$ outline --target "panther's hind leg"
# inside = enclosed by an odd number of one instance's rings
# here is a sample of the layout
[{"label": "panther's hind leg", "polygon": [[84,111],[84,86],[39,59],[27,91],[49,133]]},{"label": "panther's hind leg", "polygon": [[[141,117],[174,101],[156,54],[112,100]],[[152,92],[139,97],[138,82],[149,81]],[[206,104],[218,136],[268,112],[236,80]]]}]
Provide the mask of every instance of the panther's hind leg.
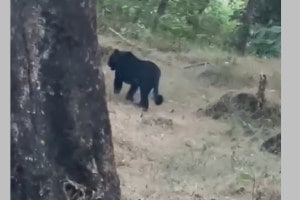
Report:
[{"label": "panther's hind leg", "polygon": [[143,108],[144,111],[147,111],[149,107],[149,105],[148,96],[152,88],[150,87],[142,87],[140,88],[141,92],[141,99],[139,105],[139,106]]},{"label": "panther's hind leg", "polygon": [[133,99],[134,95],[136,92],[138,88],[138,85],[132,84],[130,87],[130,88],[126,96],[126,100],[133,101],[134,99],[134,97]]}]

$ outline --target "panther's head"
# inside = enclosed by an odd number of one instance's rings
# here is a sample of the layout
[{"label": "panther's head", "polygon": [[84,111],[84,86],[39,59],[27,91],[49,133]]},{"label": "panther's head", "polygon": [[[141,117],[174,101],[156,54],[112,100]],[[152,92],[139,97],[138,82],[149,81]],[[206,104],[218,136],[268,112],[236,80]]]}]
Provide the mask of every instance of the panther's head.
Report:
[{"label": "panther's head", "polygon": [[112,71],[116,69],[117,67],[117,62],[120,52],[118,49],[114,49],[114,50],[110,56],[108,61],[108,65],[111,69]]}]

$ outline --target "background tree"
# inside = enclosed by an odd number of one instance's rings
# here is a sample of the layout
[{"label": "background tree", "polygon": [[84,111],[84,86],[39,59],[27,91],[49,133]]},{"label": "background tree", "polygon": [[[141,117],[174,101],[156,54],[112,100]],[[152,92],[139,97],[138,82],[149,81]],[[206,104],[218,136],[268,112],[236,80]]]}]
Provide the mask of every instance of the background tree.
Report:
[{"label": "background tree", "polygon": [[154,18],[153,25],[152,29],[155,31],[157,27],[159,18],[163,15],[164,15],[167,7],[168,0],[161,0],[158,6],[157,12]]},{"label": "background tree", "polygon": [[[279,57],[281,52],[280,40],[281,36],[281,0],[263,0],[259,1],[251,0],[216,0],[212,1],[208,0],[186,0],[188,1],[174,0],[170,1],[162,0],[143,1],[139,0],[97,0],[103,2],[102,6],[98,7],[99,27],[101,27],[101,32],[108,30],[110,26],[126,37],[144,41],[148,43],[152,46],[158,38],[163,39],[164,43],[168,43],[170,50],[174,51],[188,50],[196,47],[205,49],[209,48],[217,51],[221,49],[230,53],[237,50],[243,54],[250,54],[258,56],[262,56]],[[177,46],[178,42],[184,45]]]},{"label": "background tree", "polygon": [[80,0],[65,1],[57,0],[48,1],[20,0],[11,2],[11,200],[36,199],[86,199],[94,200],[98,199],[113,200],[120,199],[119,181],[115,167],[110,124],[105,97],[105,89],[102,72],[98,68],[99,61],[97,50],[98,44],[96,32],[96,1]]},{"label": "background tree", "polygon": [[251,28],[251,32],[249,44],[249,52],[259,56],[274,56],[279,57],[281,53],[281,0],[264,0],[256,2],[258,3],[255,6],[254,18],[253,20],[254,22]]},{"label": "background tree", "polygon": [[243,55],[245,54],[246,47],[248,40],[250,32],[250,28],[252,21],[252,17],[255,6],[255,0],[248,0],[247,6],[246,7],[244,11],[241,15],[241,20],[240,18],[241,23],[238,29],[237,33],[237,41],[236,48],[239,54]]}]

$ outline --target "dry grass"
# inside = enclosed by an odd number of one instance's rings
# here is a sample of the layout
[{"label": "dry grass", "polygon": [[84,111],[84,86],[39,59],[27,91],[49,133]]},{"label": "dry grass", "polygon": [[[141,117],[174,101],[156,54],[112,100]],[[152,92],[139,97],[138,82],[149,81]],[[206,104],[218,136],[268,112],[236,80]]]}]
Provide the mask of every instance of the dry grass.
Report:
[{"label": "dry grass", "polygon": [[[266,94],[267,100],[280,104],[280,60],[264,60],[251,57],[237,58],[218,52],[211,52],[197,49],[187,52],[178,53],[172,52],[162,52],[142,44],[137,47],[131,47],[113,38],[101,35],[99,39],[101,45],[105,47],[109,46],[121,49],[130,50],[139,57],[151,60],[158,64],[162,71],[160,90],[167,102],[160,106],[156,106],[151,102],[149,111],[141,117],[141,110],[124,101],[128,85],[123,89],[120,96],[112,95],[112,86],[113,74],[106,65],[104,59],[103,70],[105,74],[108,103],[113,134],[113,139],[118,172],[121,179],[121,186],[124,200],[149,199],[157,200],[214,199],[236,199],[245,200],[254,199],[259,200],[280,199],[280,157],[259,150],[261,143],[267,138],[278,133],[280,128],[274,129],[262,127],[254,129],[254,135],[245,135],[245,129],[238,121],[231,119],[220,121],[203,116],[199,117],[195,113],[198,108],[204,108],[208,105],[218,100],[220,96],[230,91],[256,92],[259,75],[261,71],[267,74],[269,81]],[[221,80],[228,80],[220,84],[210,84],[208,77],[199,78],[199,74],[209,70],[218,74]],[[205,61],[212,63],[206,69],[202,67],[184,70],[184,66]],[[207,78],[206,82],[201,79]]]}]

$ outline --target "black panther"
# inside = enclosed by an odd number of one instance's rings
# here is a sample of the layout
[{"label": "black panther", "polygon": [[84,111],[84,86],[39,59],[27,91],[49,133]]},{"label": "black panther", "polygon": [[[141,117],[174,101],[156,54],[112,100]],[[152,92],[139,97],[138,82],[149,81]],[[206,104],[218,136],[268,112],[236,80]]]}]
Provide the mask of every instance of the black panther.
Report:
[{"label": "black panther", "polygon": [[115,48],[113,52],[109,57],[108,64],[112,71],[115,71],[114,88],[114,93],[119,94],[122,88],[123,82],[131,85],[126,97],[126,100],[133,101],[133,97],[138,88],[140,89],[141,100],[140,101],[139,106],[143,108],[144,111],[147,111],[149,106],[148,97],[149,93],[153,88],[154,94],[154,101],[157,106],[163,103],[163,96],[159,94],[158,87],[159,89],[159,81],[161,74],[159,67],[154,63],[150,61],[146,60],[142,60],[136,57],[132,52],[128,51],[121,51]]}]

